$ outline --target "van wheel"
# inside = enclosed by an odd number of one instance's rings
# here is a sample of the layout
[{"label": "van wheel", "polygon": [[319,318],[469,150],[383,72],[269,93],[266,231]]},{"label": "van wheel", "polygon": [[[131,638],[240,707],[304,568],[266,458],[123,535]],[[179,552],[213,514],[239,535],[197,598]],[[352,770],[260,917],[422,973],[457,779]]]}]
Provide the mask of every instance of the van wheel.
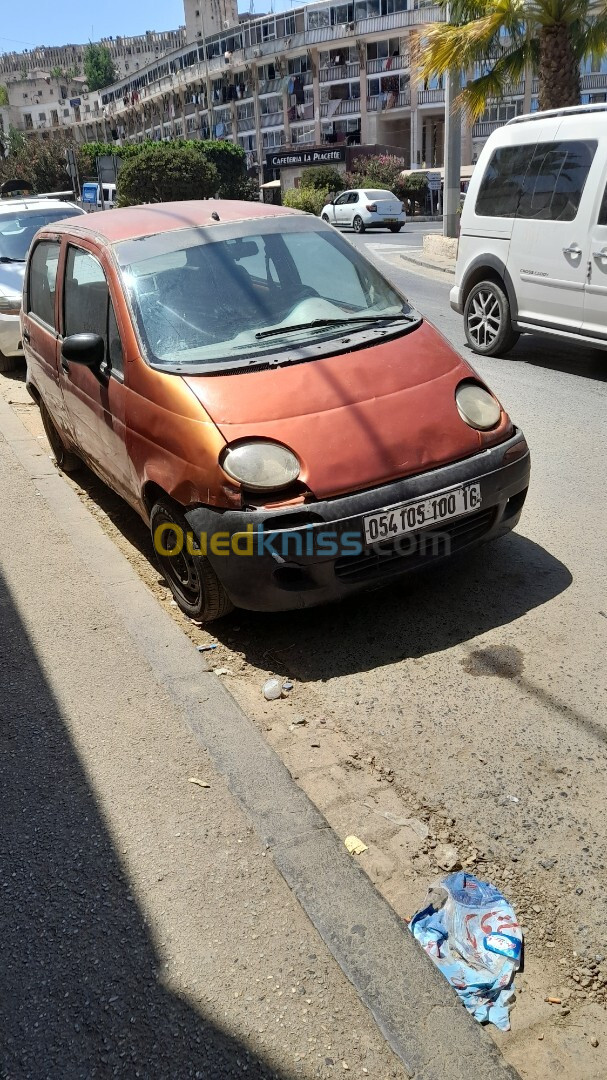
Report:
[{"label": "van wheel", "polygon": [[40,400],[39,405],[43,426],[53,454],[56,463],[59,469],[68,474],[77,471],[82,465],[81,460],[73,453],[67,450],[55,425],[44,403]]},{"label": "van wheel", "polygon": [[361,217],[358,215],[353,218],[353,228],[356,233],[360,234],[365,232],[365,226],[363,221]]},{"label": "van wheel", "polygon": [[208,559],[204,555],[191,554],[187,551],[186,538],[191,529],[180,509],[167,498],[162,498],[151,508],[150,523],[153,541],[159,526],[166,526],[159,538],[161,549],[166,553],[175,550],[175,554],[164,554],[155,548],[156,557],[161,571],[180,609],[191,618],[206,623],[213,621],[229,613],[234,607]]},{"label": "van wheel", "polygon": [[479,283],[472,288],[466,300],[464,311],[464,325],[467,342],[471,349],[478,354],[489,356],[505,354],[516,344],[520,335],[512,329],[509,300],[502,286],[494,281],[488,280]]}]

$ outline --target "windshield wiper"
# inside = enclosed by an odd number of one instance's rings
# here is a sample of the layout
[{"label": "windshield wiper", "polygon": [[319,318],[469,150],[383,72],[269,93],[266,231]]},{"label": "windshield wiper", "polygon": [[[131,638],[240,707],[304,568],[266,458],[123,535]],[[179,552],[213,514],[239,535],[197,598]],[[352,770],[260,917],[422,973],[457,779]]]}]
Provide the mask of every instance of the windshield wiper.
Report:
[{"label": "windshield wiper", "polygon": [[354,323],[381,323],[397,321],[415,321],[415,316],[403,313],[396,315],[371,315],[339,318],[317,319],[304,323],[278,327],[256,333],[254,337],[258,340],[286,334],[291,332],[320,327],[339,326],[344,326]]},{"label": "windshield wiper", "polygon": [[27,260],[23,259],[16,259],[11,257],[5,256],[0,256],[0,263],[23,263]]}]

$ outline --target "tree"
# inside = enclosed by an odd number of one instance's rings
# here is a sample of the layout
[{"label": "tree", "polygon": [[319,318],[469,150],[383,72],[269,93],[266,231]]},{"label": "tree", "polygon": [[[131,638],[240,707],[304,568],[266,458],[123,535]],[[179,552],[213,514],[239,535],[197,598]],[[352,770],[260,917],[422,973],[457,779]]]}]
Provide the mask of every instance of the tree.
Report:
[{"label": "tree", "polygon": [[25,181],[30,184],[35,192],[41,192],[57,190],[68,190],[71,186],[71,181],[67,172],[65,150],[71,141],[62,138],[50,139],[34,134],[25,138],[21,133],[10,127],[8,135],[8,156],[0,161],[0,183],[13,178]]},{"label": "tree", "polygon": [[311,187],[298,187],[300,188],[289,189],[284,192],[282,201],[285,206],[319,216],[327,200],[328,191]]},{"label": "tree", "polygon": [[347,175],[346,179],[348,187],[357,188],[375,188],[389,190],[400,196],[401,174],[405,167],[405,160],[392,155],[378,155],[367,157],[362,156],[356,159],[353,172]]},{"label": "tree", "polygon": [[89,42],[84,53],[84,73],[89,90],[94,91],[105,87],[116,81],[118,76],[108,48],[106,46]]},{"label": "tree", "polygon": [[118,206],[125,206],[148,203],[210,198],[216,193],[219,183],[219,174],[214,164],[192,146],[176,146],[170,143],[155,143],[132,156],[123,164],[118,176]]},{"label": "tree", "polygon": [[337,192],[344,189],[344,179],[340,172],[332,166],[328,165],[322,165],[305,169],[299,185],[303,188],[311,188],[316,190]]},{"label": "tree", "polygon": [[8,106],[9,102],[8,92],[6,86],[0,84],[0,107]]},{"label": "tree", "polygon": [[[427,79],[454,70],[480,72],[465,85],[458,102],[472,121],[483,115],[488,99],[502,97],[508,85],[515,84],[531,70],[539,75],[539,106],[541,110],[577,105],[580,100],[580,62],[590,56],[599,57],[607,52],[607,0],[450,0],[449,4],[450,22],[435,24],[425,31],[419,57],[421,77]],[[445,8],[449,0],[438,0]]]}]

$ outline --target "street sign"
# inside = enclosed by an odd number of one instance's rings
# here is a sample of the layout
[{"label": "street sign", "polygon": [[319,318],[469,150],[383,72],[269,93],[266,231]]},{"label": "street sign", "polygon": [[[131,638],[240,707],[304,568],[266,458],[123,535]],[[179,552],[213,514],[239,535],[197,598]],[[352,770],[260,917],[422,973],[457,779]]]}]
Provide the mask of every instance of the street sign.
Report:
[{"label": "street sign", "polygon": [[440,173],[428,173],[427,176],[428,187],[430,191],[439,191],[442,183]]}]

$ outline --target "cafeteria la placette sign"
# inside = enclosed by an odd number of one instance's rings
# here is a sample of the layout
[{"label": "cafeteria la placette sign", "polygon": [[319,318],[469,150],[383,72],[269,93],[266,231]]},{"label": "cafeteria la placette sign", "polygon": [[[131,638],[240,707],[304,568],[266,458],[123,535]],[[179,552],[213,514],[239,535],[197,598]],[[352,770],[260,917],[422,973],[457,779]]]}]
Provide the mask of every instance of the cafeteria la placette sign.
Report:
[{"label": "cafeteria la placette sign", "polygon": [[274,169],[312,165],[331,164],[346,161],[345,147],[331,149],[313,149],[282,153],[272,153],[266,155],[266,167]]}]

